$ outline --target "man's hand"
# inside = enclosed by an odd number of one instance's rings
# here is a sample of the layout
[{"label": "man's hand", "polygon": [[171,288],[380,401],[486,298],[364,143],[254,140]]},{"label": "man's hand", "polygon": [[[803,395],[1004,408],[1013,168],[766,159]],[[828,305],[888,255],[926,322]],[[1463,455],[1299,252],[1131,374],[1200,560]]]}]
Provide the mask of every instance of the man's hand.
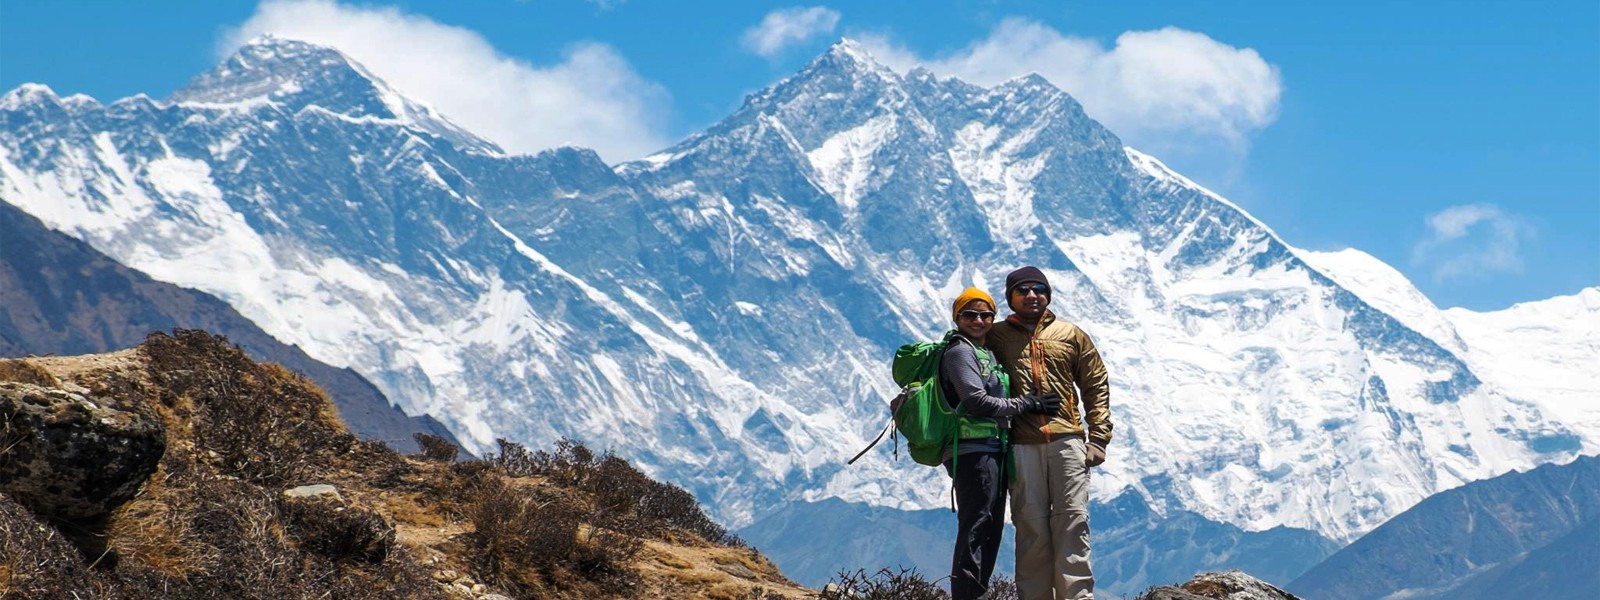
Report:
[{"label": "man's hand", "polygon": [[1090,468],[1098,466],[1104,462],[1106,458],[1106,452],[1104,448],[1094,443],[1088,443],[1086,446],[1086,465]]}]

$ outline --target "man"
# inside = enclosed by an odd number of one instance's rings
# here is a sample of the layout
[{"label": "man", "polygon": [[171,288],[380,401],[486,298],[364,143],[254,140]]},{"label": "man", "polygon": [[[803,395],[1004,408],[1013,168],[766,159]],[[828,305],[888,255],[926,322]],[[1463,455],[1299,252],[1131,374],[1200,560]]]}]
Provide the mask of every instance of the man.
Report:
[{"label": "man", "polygon": [[1016,582],[1020,600],[1081,600],[1093,598],[1088,519],[1089,469],[1103,463],[1112,434],[1107,376],[1104,365],[1090,337],[1080,328],[1055,316],[1048,308],[1053,292],[1043,272],[1031,265],[1011,272],[1006,279],[1006,299],[1013,314],[992,329],[985,342],[1011,377],[1013,395],[1059,394],[1064,400],[1054,416],[1021,416],[1013,421],[1011,432],[1016,473],[1011,485],[1012,519],[1016,527]]}]

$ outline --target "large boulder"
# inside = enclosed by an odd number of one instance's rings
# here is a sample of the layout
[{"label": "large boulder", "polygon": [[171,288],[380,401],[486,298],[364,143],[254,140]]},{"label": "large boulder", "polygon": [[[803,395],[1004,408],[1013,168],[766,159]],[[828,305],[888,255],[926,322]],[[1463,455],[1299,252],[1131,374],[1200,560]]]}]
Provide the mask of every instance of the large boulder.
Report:
[{"label": "large boulder", "polygon": [[26,383],[0,382],[0,490],[41,516],[57,519],[76,520],[101,517],[132,498],[146,479],[155,471],[165,449],[165,432],[160,420],[76,393]]},{"label": "large boulder", "polygon": [[1302,600],[1296,596],[1265,582],[1239,571],[1200,573],[1189,581],[1178,586],[1160,586],[1152,588],[1135,600]]}]

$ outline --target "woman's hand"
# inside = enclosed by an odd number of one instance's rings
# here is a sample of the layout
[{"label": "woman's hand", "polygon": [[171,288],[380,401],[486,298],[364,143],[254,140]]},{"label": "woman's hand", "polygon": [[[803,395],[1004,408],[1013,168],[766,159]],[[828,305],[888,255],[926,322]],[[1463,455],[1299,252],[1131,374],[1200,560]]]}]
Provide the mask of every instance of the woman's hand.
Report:
[{"label": "woman's hand", "polygon": [[1019,398],[1023,403],[1022,412],[1029,414],[1036,414],[1052,416],[1058,413],[1062,404],[1062,399],[1059,394],[1052,392],[1039,396],[1024,396]]}]

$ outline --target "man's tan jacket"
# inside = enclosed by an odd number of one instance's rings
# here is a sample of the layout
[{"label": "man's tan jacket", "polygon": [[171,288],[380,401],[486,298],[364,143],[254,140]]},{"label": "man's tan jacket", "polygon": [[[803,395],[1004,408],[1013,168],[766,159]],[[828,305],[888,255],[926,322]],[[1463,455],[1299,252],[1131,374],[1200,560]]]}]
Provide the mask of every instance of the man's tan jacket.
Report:
[{"label": "man's tan jacket", "polygon": [[1019,416],[1013,420],[1010,439],[1015,444],[1038,444],[1064,436],[1085,437],[1085,424],[1080,415],[1087,414],[1087,440],[1104,448],[1111,441],[1113,428],[1109,406],[1109,388],[1105,367],[1091,338],[1076,325],[1057,318],[1047,309],[1035,330],[1031,331],[1012,318],[996,324],[987,336],[985,345],[992,350],[1009,375],[1012,395],[1040,395],[1053,391],[1063,398],[1062,409],[1046,423],[1044,417],[1035,415]]}]

